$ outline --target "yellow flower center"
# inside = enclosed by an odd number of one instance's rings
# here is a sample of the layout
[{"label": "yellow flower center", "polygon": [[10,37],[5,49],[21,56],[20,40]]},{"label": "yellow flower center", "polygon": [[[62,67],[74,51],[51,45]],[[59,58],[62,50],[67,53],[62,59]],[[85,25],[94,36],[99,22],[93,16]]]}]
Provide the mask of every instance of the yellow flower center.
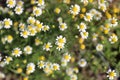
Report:
[{"label": "yellow flower center", "polygon": [[11,0],[9,1],[8,2],[9,5],[13,5],[15,3]]},{"label": "yellow flower center", "polygon": [[57,41],[60,43],[64,43],[64,40],[62,38]]},{"label": "yellow flower center", "polygon": [[46,44],[45,48],[47,49],[51,46],[49,44]]},{"label": "yellow flower center", "polygon": [[115,75],[115,73],[113,71],[109,73],[110,78],[111,77],[114,77]]},{"label": "yellow flower center", "polygon": [[43,0],[38,0],[38,3],[41,4],[42,4]]},{"label": "yellow flower center", "polygon": [[38,14],[40,13],[39,10],[35,10],[35,13]]},{"label": "yellow flower center", "polygon": [[27,31],[23,31],[23,35],[27,35]]},{"label": "yellow flower center", "polygon": [[5,25],[10,25],[10,22],[9,21],[5,21]]},{"label": "yellow flower center", "polygon": [[63,29],[66,27],[63,25],[59,26]]},{"label": "yellow flower center", "polygon": [[28,71],[31,71],[33,69],[32,66],[29,66],[28,69]]},{"label": "yellow flower center", "polygon": [[115,24],[116,20],[112,20],[111,23],[114,24]]},{"label": "yellow flower center", "polygon": [[84,29],[84,25],[81,24],[79,27],[81,28],[79,29]]},{"label": "yellow flower center", "polygon": [[58,68],[55,64],[53,67],[54,70],[57,70]]},{"label": "yellow flower center", "polygon": [[17,8],[16,11],[19,12],[22,10],[19,8]]},{"label": "yellow flower center", "polygon": [[72,10],[73,12],[77,12],[78,11],[77,7],[73,7]]},{"label": "yellow flower center", "polygon": [[65,55],[64,58],[65,60],[69,60],[69,55]]},{"label": "yellow flower center", "polygon": [[91,17],[88,15],[86,17],[89,21]]},{"label": "yellow flower center", "polygon": [[19,50],[15,49],[17,50],[14,50],[14,54],[17,54],[15,55],[19,54]]}]

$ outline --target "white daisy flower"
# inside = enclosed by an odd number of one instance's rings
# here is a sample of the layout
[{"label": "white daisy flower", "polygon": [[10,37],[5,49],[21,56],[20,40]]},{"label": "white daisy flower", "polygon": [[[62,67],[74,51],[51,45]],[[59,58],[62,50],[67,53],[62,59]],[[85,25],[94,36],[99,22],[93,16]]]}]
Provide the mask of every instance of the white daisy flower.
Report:
[{"label": "white daisy flower", "polygon": [[113,27],[117,26],[118,24],[117,20],[114,16],[113,18],[109,19],[110,25]]},{"label": "white daisy flower", "polygon": [[9,29],[11,26],[13,24],[11,19],[9,18],[5,18],[4,21],[4,28]]},{"label": "white daisy flower", "polygon": [[24,50],[25,54],[32,54],[32,47],[28,45],[29,46],[24,47]]},{"label": "white daisy flower", "polygon": [[74,71],[73,68],[67,68],[66,70],[66,74],[69,76],[71,76],[72,75]]},{"label": "white daisy flower", "polygon": [[118,37],[115,35],[111,35],[113,36],[110,36],[109,40],[111,43],[112,44],[118,41]]},{"label": "white daisy flower", "polygon": [[115,76],[116,78],[116,74],[115,70],[113,70],[109,69],[107,73],[108,74],[107,77],[109,77],[109,80],[114,80]]},{"label": "white daisy flower", "polygon": [[73,5],[71,5],[70,9],[70,13],[74,15],[75,15],[79,14],[80,10],[80,6],[77,4]]},{"label": "white daisy flower", "polygon": [[80,30],[78,31],[83,31],[87,29],[86,24],[82,22],[76,27]]},{"label": "white daisy flower", "polygon": [[29,63],[28,62],[27,67],[26,69],[28,74],[33,73],[35,70],[35,64],[33,63]]},{"label": "white daisy flower", "polygon": [[98,51],[102,51],[103,49],[103,45],[101,44],[97,44],[96,49]]},{"label": "white daisy flower", "polygon": [[67,64],[68,62],[63,59],[61,61],[61,66],[63,67],[67,66]]},{"label": "white daisy flower", "polygon": [[41,15],[42,13],[42,9],[40,8],[34,8],[33,10],[33,14],[37,17]]},{"label": "white daisy flower", "polygon": [[17,6],[23,6],[24,2],[20,0],[20,1],[17,2]]},{"label": "white daisy flower", "polygon": [[97,11],[96,10],[96,15],[95,13],[94,17],[95,20],[99,20],[103,17],[102,16],[101,12]]},{"label": "white daisy flower", "polygon": [[24,31],[26,27],[25,23],[20,23],[19,25],[19,29],[20,31]]},{"label": "white daisy flower", "polygon": [[70,77],[70,80],[78,80],[78,78],[76,74],[72,74]]},{"label": "white daisy flower", "polygon": [[98,8],[102,10],[104,12],[107,10],[106,5],[107,4],[101,3],[103,4],[99,4]]},{"label": "white daisy flower", "polygon": [[53,63],[52,65],[52,69],[56,71],[56,70],[60,70],[60,65],[56,63]]},{"label": "white daisy flower", "polygon": [[58,45],[61,44],[65,44],[66,42],[66,38],[61,35],[59,36],[57,36],[56,41],[57,46]]},{"label": "white daisy flower", "polygon": [[62,59],[67,62],[69,62],[71,58],[70,54],[66,53],[64,55],[63,53],[63,58]]},{"label": "white daisy flower", "polygon": [[85,67],[87,65],[87,61],[85,59],[81,59],[78,61],[78,65],[81,67]]},{"label": "white daisy flower", "polygon": [[7,35],[6,38],[7,42],[10,43],[13,41],[13,36],[11,35]]},{"label": "white daisy flower", "polygon": [[88,0],[81,0],[81,2],[83,2],[85,4],[89,3],[88,2]]},{"label": "white daisy flower", "polygon": [[57,44],[57,48],[55,48],[59,50],[59,51],[64,48],[64,44]]},{"label": "white daisy flower", "polygon": [[37,32],[36,30],[37,29],[33,27],[28,31],[30,32],[30,36],[35,36]]},{"label": "white daisy flower", "polygon": [[83,39],[87,39],[88,37],[88,32],[84,31],[83,31],[79,33],[82,35],[81,36]]},{"label": "white daisy flower", "polygon": [[52,46],[50,42],[46,43],[48,44],[44,44],[43,49],[43,50],[50,51],[50,49]]},{"label": "white daisy flower", "polygon": [[41,61],[40,60],[37,64],[40,69],[44,68],[45,66],[45,62]]},{"label": "white daisy flower", "polygon": [[16,3],[16,0],[8,0],[6,1],[7,7],[11,8],[15,7]]},{"label": "white daisy flower", "polygon": [[24,9],[20,6],[16,6],[14,12],[15,10],[15,13],[19,15],[22,14],[23,10]]},{"label": "white daisy flower", "polygon": [[35,18],[30,16],[29,18],[28,16],[27,23],[30,24],[34,25],[35,21],[36,21]]},{"label": "white daisy flower", "polygon": [[12,61],[13,60],[12,57],[5,56],[4,62],[6,63],[4,64],[9,64],[11,60]]},{"label": "white daisy flower", "polygon": [[16,57],[20,57],[21,53],[22,55],[22,50],[21,52],[20,48],[16,48],[12,51],[12,55]]},{"label": "white daisy flower", "polygon": [[22,36],[24,38],[29,38],[27,37],[31,34],[30,33],[28,30],[23,30],[25,31],[20,32],[20,36]]},{"label": "white daisy flower", "polygon": [[97,10],[96,9],[92,9],[88,12],[92,14],[93,17],[97,12]]},{"label": "white daisy flower", "polygon": [[44,25],[42,29],[44,32],[49,31],[50,27],[48,25]]},{"label": "white daisy flower", "polygon": [[37,2],[38,6],[42,6],[46,4],[45,3],[44,0],[38,0]]},{"label": "white daisy flower", "polygon": [[63,30],[67,29],[67,24],[65,23],[60,23],[59,27],[61,31],[65,31]]},{"label": "white daisy flower", "polygon": [[91,13],[86,13],[85,17],[84,15],[84,20],[90,22],[91,21],[93,17]]},{"label": "white daisy flower", "polygon": [[41,22],[38,20],[36,20],[35,25],[37,32],[40,32],[43,28],[44,27],[42,22]]}]

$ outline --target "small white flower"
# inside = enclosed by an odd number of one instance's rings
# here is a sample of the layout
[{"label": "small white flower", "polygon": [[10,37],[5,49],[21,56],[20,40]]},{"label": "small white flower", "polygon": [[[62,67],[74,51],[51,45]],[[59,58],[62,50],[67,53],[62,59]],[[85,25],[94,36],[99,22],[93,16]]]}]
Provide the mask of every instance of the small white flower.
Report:
[{"label": "small white flower", "polygon": [[97,10],[96,9],[92,9],[88,12],[92,14],[93,17],[97,12]]},{"label": "small white flower", "polygon": [[15,13],[19,15],[22,14],[23,10],[23,8],[19,6],[16,6],[14,12],[15,10]]},{"label": "small white flower", "polygon": [[66,70],[66,74],[69,76],[71,76],[72,75],[74,71],[73,68],[67,68]]},{"label": "small white flower", "polygon": [[115,35],[111,35],[113,36],[110,36],[109,40],[111,43],[112,44],[118,41],[118,37]]},{"label": "small white flower", "polygon": [[55,48],[59,50],[59,51],[64,48],[64,44],[57,44],[57,48]]},{"label": "small white flower", "polygon": [[33,14],[37,17],[41,15],[42,13],[42,9],[40,8],[37,8],[33,9]]},{"label": "small white flower", "polygon": [[91,13],[86,13],[85,17],[84,15],[84,20],[90,22],[91,21],[93,17]]},{"label": "small white flower", "polygon": [[67,24],[65,23],[60,23],[59,27],[61,31],[65,31],[63,30],[67,29]]},{"label": "small white flower", "polygon": [[82,22],[76,27],[80,30],[78,31],[85,31],[86,28],[87,30],[86,24]]},{"label": "small white flower", "polygon": [[5,78],[5,74],[1,72],[0,73],[0,79],[1,79]]},{"label": "small white flower", "polygon": [[45,3],[44,0],[38,0],[37,2],[38,6],[44,6]]},{"label": "small white flower", "polygon": [[16,57],[20,57],[21,53],[22,55],[22,50],[21,52],[20,48],[16,48],[12,51],[12,55]]},{"label": "small white flower", "polygon": [[80,6],[77,4],[73,5],[71,5],[70,9],[70,13],[74,15],[75,15],[79,14],[80,10]]},{"label": "small white flower", "polygon": [[28,38],[28,37],[30,34],[31,33],[27,30],[23,30],[25,31],[20,32],[20,36],[25,37],[23,38]]},{"label": "small white flower", "polygon": [[10,28],[12,24],[12,20],[9,18],[5,18],[4,21],[4,28],[9,29]]},{"label": "small white flower", "polygon": [[42,29],[44,32],[49,31],[50,27],[48,25],[44,25]]},{"label": "small white flower", "polygon": [[29,24],[33,24],[34,26],[35,20],[36,22],[35,18],[30,16],[29,18],[28,16],[27,23]]},{"label": "small white flower", "polygon": [[102,51],[103,49],[103,45],[101,44],[97,44],[96,49],[98,51]]},{"label": "small white flower", "polygon": [[31,63],[27,64],[27,70],[26,68],[27,72],[28,74],[29,72],[29,74],[34,72],[35,70],[35,64],[34,63]]},{"label": "small white flower", "polygon": [[45,66],[45,62],[41,61],[40,60],[37,64],[40,69],[44,68]]},{"label": "small white flower", "polygon": [[59,36],[57,36],[56,41],[57,46],[58,45],[61,44],[65,44],[66,42],[66,38],[61,35]]},{"label": "small white flower", "polygon": [[87,39],[88,37],[88,32],[84,31],[83,31],[79,33],[82,35],[81,36],[83,39]]},{"label": "small white flower", "polygon": [[52,65],[52,69],[56,71],[56,70],[60,70],[60,68],[59,64],[55,63],[53,64]]},{"label": "small white flower", "polygon": [[13,39],[12,35],[7,35],[6,37],[6,41],[9,43],[10,43],[14,40]]},{"label": "small white flower", "polygon": [[96,10],[96,15],[95,13],[94,17],[95,20],[99,20],[103,17],[102,16],[101,12],[97,11]]},{"label": "small white flower", "polygon": [[16,3],[16,0],[8,0],[6,1],[7,7],[11,8],[15,7]]},{"label": "small white flower", "polygon": [[72,74],[70,77],[70,80],[78,80],[77,75],[76,74]]},{"label": "small white flower", "polygon": [[98,8],[102,10],[104,12],[105,12],[107,8],[106,9],[106,4],[102,3],[101,5],[100,3]]},{"label": "small white flower", "polygon": [[81,67],[85,67],[87,65],[87,61],[85,59],[81,59],[78,61],[78,65]]},{"label": "small white flower", "polygon": [[19,25],[19,29],[20,31],[24,31],[26,27],[27,26],[23,23],[20,23]]},{"label": "small white flower", "polygon": [[109,77],[109,80],[113,80],[115,78],[116,74],[115,70],[113,70],[109,69],[107,73],[108,74],[107,77]]},{"label": "small white flower", "polygon": [[24,52],[27,54],[32,54],[32,47],[28,45],[28,47],[27,45],[24,49]]},{"label": "small white flower", "polygon": [[118,25],[117,19],[113,17],[114,18],[109,19],[110,24],[113,28],[114,27]]},{"label": "small white flower", "polygon": [[81,2],[83,2],[85,4],[89,3],[88,2],[88,0],[81,0]]},{"label": "small white flower", "polygon": [[49,51],[52,46],[50,42],[46,43],[48,44],[44,44],[43,49],[44,50]]},{"label": "small white flower", "polygon": [[67,66],[67,64],[68,62],[63,59],[61,61],[61,66],[63,67]]},{"label": "small white flower", "polygon": [[71,58],[70,54],[66,53],[64,55],[63,53],[63,58],[62,59],[67,62],[69,62]]},{"label": "small white flower", "polygon": [[5,56],[4,62],[6,63],[4,64],[9,64],[11,60],[12,61],[13,60],[12,57]]},{"label": "small white flower", "polygon": [[37,28],[32,27],[30,30],[29,28],[30,36],[35,36],[37,32],[36,29]]}]

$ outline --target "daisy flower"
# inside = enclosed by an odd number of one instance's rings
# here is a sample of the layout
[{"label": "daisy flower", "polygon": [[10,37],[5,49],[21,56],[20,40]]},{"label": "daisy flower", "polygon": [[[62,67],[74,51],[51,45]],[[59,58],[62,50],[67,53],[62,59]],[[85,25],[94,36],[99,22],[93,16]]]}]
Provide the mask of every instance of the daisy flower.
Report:
[{"label": "daisy flower", "polygon": [[23,10],[24,9],[20,6],[16,6],[14,12],[15,10],[15,13],[19,15],[22,14]]},{"label": "daisy flower", "polygon": [[33,14],[37,17],[41,15],[42,13],[42,9],[40,8],[34,8],[33,10]]},{"label": "daisy flower", "polygon": [[67,66],[67,61],[66,61],[62,59],[61,62],[61,66],[63,67]]},{"label": "daisy flower", "polygon": [[12,57],[5,56],[4,62],[6,63],[4,64],[9,64],[11,60],[12,61],[13,60]]},{"label": "daisy flower", "polygon": [[12,35],[8,35],[7,38],[6,38],[8,43],[10,43],[14,40],[13,39]]},{"label": "daisy flower", "polygon": [[64,48],[64,44],[57,44],[57,48],[55,48],[59,50],[59,51]]},{"label": "daisy flower", "polygon": [[27,37],[31,34],[30,33],[28,30],[23,30],[25,31],[20,32],[20,36],[22,36],[24,38],[29,38]]},{"label": "daisy flower", "polygon": [[44,44],[43,49],[43,50],[50,51],[50,49],[52,46],[50,42],[46,43],[48,44]]},{"label": "daisy flower", "polygon": [[109,40],[111,43],[112,44],[118,41],[118,37],[115,35],[111,35],[113,36],[110,36]]},{"label": "daisy flower", "polygon": [[28,31],[30,32],[30,36],[35,36],[37,32],[35,27],[34,29],[33,27]]},{"label": "daisy flower", "polygon": [[30,24],[34,25],[35,21],[35,18],[30,16],[29,18],[28,16],[27,23]]},{"label": "daisy flower", "polygon": [[52,73],[52,69],[50,67],[46,67],[42,70],[47,74],[51,74]]},{"label": "daisy flower", "polygon": [[110,25],[113,27],[117,26],[118,24],[117,20],[114,16],[113,18],[109,19]]},{"label": "daisy flower", "polygon": [[92,40],[95,41],[97,40],[98,34],[95,33],[91,36],[93,37]]},{"label": "daisy flower", "polygon": [[67,29],[67,24],[65,23],[60,23],[59,27],[61,31],[65,31],[63,30]]},{"label": "daisy flower", "polygon": [[20,31],[24,31],[26,27],[27,26],[23,23],[20,23],[19,25],[19,29]]},{"label": "daisy flower", "polygon": [[92,9],[88,12],[92,14],[93,17],[96,13],[98,11],[96,9]]},{"label": "daisy flower", "polygon": [[102,51],[103,49],[103,45],[101,44],[97,44],[96,49],[98,51]]},{"label": "daisy flower", "polygon": [[85,31],[83,30],[87,29],[86,24],[82,22],[76,27],[80,30],[78,31]]},{"label": "daisy flower", "polygon": [[99,20],[103,17],[102,16],[101,12],[97,11],[96,10],[96,15],[95,13],[94,17],[95,20]]},{"label": "daisy flower", "polygon": [[35,24],[37,32],[40,32],[43,28],[43,23],[38,20],[36,20]]},{"label": "daisy flower", "polygon": [[88,32],[84,31],[83,31],[79,33],[82,35],[81,36],[83,39],[87,39],[88,37]]},{"label": "daisy flower", "polygon": [[24,52],[27,54],[32,54],[32,47],[28,45],[29,46],[24,47]]},{"label": "daisy flower", "polygon": [[24,2],[22,1],[18,1],[17,4],[17,6],[23,6]]},{"label": "daisy flower", "polygon": [[52,69],[56,71],[56,70],[60,70],[60,65],[56,63],[52,64]]},{"label": "daisy flower", "polygon": [[115,78],[116,74],[115,70],[113,70],[109,69],[107,73],[108,74],[107,77],[109,77],[109,80],[113,80]]},{"label": "daisy flower", "polygon": [[11,8],[15,7],[16,3],[16,0],[8,0],[6,1],[7,7]]},{"label": "daisy flower", "polygon": [[69,62],[71,58],[70,54],[66,53],[64,55],[63,53],[63,58],[61,58],[67,62]]},{"label": "daisy flower", "polygon": [[81,0],[82,3],[87,4],[88,4],[88,0]]},{"label": "daisy flower", "polygon": [[28,74],[33,73],[35,70],[35,64],[33,63],[29,63],[28,62],[27,67],[26,69]]},{"label": "daisy flower", "polygon": [[48,25],[44,25],[42,29],[44,32],[49,31],[50,27]]},{"label": "daisy flower", "polygon": [[78,80],[77,75],[73,74],[70,76],[70,80]]},{"label": "daisy flower", "polygon": [[38,0],[37,2],[38,6],[43,6],[45,4],[44,0]]},{"label": "daisy flower", "polygon": [[90,22],[91,21],[93,16],[92,15],[91,13],[86,13],[85,17],[84,15],[84,20]]},{"label": "daisy flower", "polygon": [[81,59],[78,61],[78,65],[81,67],[85,67],[87,65],[87,61],[85,59]]},{"label": "daisy flower", "polygon": [[104,12],[107,10],[106,5],[107,4],[101,3],[103,4],[99,4],[98,8],[102,10]]},{"label": "daisy flower", "polygon": [[74,15],[75,15],[79,14],[80,10],[80,6],[77,4],[73,5],[71,5],[70,9],[70,13]]},{"label": "daisy flower", "polygon": [[20,57],[21,53],[22,55],[22,50],[21,52],[20,48],[16,48],[12,51],[12,55],[16,57]]},{"label": "daisy flower", "polygon": [[35,45],[37,46],[41,44],[43,42],[37,37],[35,40]]},{"label": "daisy flower", "polygon": [[45,66],[45,62],[41,61],[40,60],[37,64],[40,69],[44,68]]},{"label": "daisy flower", "polygon": [[9,29],[11,26],[13,24],[11,19],[9,18],[5,18],[4,21],[4,28]]},{"label": "daisy flower", "polygon": [[72,75],[74,71],[73,68],[67,68],[66,70],[66,74],[69,76],[71,76]]},{"label": "daisy flower", "polygon": [[56,41],[57,46],[59,44],[65,44],[66,42],[66,38],[61,35],[59,36],[57,36]]}]

